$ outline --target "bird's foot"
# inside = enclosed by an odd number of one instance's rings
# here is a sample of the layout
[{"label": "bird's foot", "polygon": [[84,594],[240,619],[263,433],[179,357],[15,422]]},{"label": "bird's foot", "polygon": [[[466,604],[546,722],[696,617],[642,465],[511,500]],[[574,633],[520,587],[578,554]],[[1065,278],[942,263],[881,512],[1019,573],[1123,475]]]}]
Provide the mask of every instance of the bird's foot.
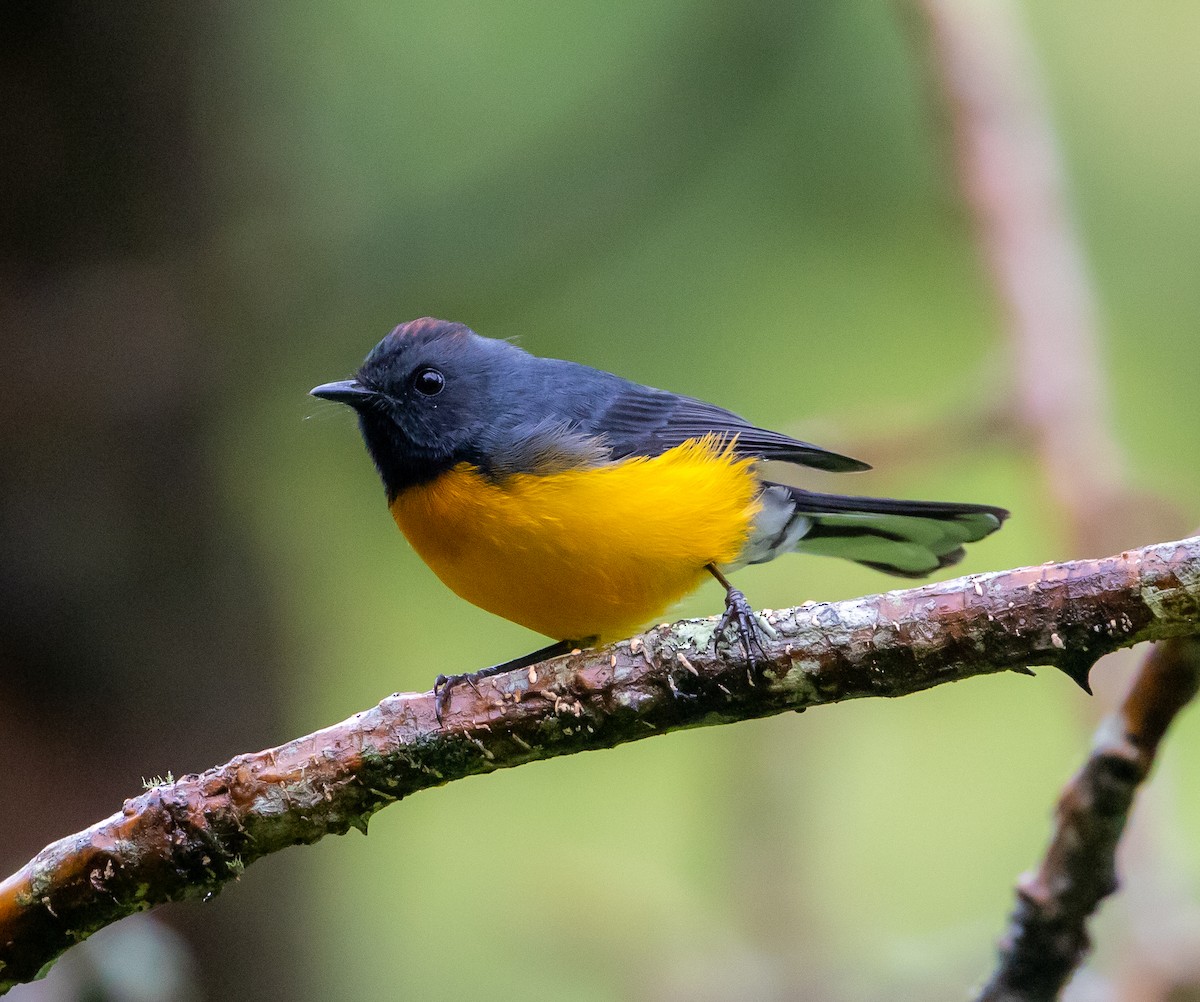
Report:
[{"label": "bird's foot", "polygon": [[589,637],[582,641],[562,640],[526,655],[469,673],[449,675],[438,675],[433,686],[436,719],[440,725],[444,712],[448,709],[452,690],[456,686],[466,682],[479,695],[477,683],[480,679],[528,667],[550,658],[568,653],[578,646],[587,646],[596,639]]},{"label": "bird's foot", "polygon": [[729,628],[733,628],[734,639],[748,664],[748,676],[752,685],[755,673],[765,664],[767,657],[763,641],[763,630],[752,607],[743,593],[738,589],[731,587],[726,591],[726,608],[717,625],[716,638],[724,638]]},{"label": "bird's foot", "polygon": [[[466,682],[478,694],[479,690],[475,682],[481,677],[496,673],[488,668],[477,672],[448,675],[440,674],[436,677],[433,687],[433,692],[435,703],[435,715],[439,725],[442,721],[442,717],[449,704],[451,690],[455,686]],[[496,669],[503,666],[492,666]]]}]

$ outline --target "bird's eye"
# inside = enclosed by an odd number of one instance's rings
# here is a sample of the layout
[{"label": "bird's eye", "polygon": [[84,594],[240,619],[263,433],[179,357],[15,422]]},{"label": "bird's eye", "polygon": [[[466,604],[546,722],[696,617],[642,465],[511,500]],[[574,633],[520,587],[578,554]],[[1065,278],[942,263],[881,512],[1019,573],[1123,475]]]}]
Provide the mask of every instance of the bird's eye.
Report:
[{"label": "bird's eye", "polygon": [[427,396],[432,396],[441,392],[445,385],[445,379],[442,373],[436,369],[430,367],[426,367],[419,370],[413,377],[413,386],[420,393]]}]

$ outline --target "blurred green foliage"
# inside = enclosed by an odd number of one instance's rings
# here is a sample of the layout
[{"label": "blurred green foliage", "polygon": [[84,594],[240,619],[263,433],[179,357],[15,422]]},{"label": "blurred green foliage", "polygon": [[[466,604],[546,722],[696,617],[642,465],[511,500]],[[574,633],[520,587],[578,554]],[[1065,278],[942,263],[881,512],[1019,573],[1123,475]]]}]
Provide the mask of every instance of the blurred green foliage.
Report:
[{"label": "blurred green foliage", "polygon": [[[216,223],[202,273],[234,376],[212,446],[234,508],[250,525],[277,584],[293,671],[287,696],[297,734],[344,716],[395,689],[428,687],[435,673],[466,670],[530,650],[540,639],[464,604],[442,587],[395,531],[350,414],[307,399],[309,385],[346,375],[393,324],[425,313],[466,322],[481,332],[721,403],[768,425],[807,430],[836,448],[876,429],[962,420],[976,400],[1002,396],[1008,379],[996,312],[962,214],[910,31],[894,5],[676,0],[577,5],[275,1],[226,9],[195,86]],[[312,997],[517,998],[528,999],[957,997],[987,969],[1017,874],[1040,853],[1057,789],[1082,757],[1093,707],[1057,673],[991,677],[888,704],[863,701],[796,717],[686,733],[455,784],[379,814],[368,838],[327,841],[290,866],[306,888]],[[1140,483],[1196,511],[1200,227],[1197,212],[1200,7],[1071,1],[1026,10],[1075,188],[1076,205],[1102,298],[1116,425]],[[1038,469],[1015,449],[995,447],[840,482],[847,489],[998,503],[1016,513],[1002,534],[970,551],[966,572],[1068,557]],[[1161,867],[1194,896],[1200,879],[1196,797],[1173,801],[1200,774],[1200,727],[1193,713],[1178,726],[1150,799],[1168,814],[1179,844],[1158,847]],[[891,588],[891,580],[838,562],[792,558],[745,571],[738,582],[761,607]],[[720,604],[715,585],[688,600],[679,614],[712,614]],[[1110,904],[1101,931],[1121,921]]]}]

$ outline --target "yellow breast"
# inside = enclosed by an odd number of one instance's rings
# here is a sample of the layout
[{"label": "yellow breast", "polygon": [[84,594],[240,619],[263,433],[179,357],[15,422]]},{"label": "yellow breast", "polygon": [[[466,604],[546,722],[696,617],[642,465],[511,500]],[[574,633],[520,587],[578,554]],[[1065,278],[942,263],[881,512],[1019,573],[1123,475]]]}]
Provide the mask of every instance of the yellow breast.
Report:
[{"label": "yellow breast", "polygon": [[738,459],[713,439],[689,441],[655,458],[633,458],[604,466],[545,475],[517,474],[497,483],[482,476],[476,468],[463,463],[429,483],[403,491],[390,506],[395,521],[421,557],[455,593],[476,605],[555,639],[618,638],[630,635],[700,584],[707,564],[734,562],[750,532],[759,485],[750,460]]}]

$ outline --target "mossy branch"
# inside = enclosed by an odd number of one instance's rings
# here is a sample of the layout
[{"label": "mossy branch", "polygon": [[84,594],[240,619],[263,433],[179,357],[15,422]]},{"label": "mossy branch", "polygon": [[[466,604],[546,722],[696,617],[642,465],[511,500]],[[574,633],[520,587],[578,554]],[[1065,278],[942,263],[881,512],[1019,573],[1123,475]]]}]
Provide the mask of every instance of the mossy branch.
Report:
[{"label": "mossy branch", "polygon": [[366,826],[372,813],[423,788],[536,760],[615,745],[680,728],[734,722],[864,696],[894,697],[981,674],[1053,664],[1083,682],[1094,660],[1118,647],[1200,633],[1200,537],[1133,550],[1118,556],[992,573],[837,603],[817,603],[762,613],[766,660],[753,671],[733,646],[714,644],[715,620],[686,620],[600,650],[580,652],[457,688],[439,725],[431,693],[396,694],[332,727],[154,788],[126,801],[121,811],[82,832],[53,843],[0,885],[0,992],[30,979],[67,947],[126,915],[172,900],[208,897],[266,853]]}]

